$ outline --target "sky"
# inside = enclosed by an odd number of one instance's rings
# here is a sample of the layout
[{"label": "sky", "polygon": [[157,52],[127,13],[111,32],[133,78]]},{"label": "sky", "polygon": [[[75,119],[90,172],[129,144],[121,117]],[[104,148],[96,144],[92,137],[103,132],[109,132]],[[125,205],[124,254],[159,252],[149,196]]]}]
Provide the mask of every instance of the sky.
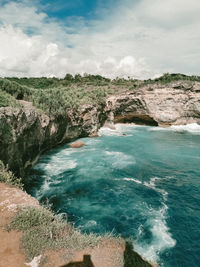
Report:
[{"label": "sky", "polygon": [[147,78],[153,78],[167,72],[200,75],[200,0],[74,0],[0,0],[0,76],[35,77],[48,76],[64,77],[66,73],[74,74],[81,73],[99,74],[110,78],[121,77],[129,77],[142,79]]}]

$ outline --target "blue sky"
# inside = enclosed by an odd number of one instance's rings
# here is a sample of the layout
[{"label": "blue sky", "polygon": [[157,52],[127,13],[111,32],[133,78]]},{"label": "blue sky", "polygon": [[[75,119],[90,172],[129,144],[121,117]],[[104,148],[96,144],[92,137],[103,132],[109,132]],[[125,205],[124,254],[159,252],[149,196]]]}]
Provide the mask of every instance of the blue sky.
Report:
[{"label": "blue sky", "polygon": [[73,74],[78,73],[88,73],[99,74],[113,78],[117,76],[124,77],[130,76],[136,78],[143,78],[154,77],[166,72],[180,72],[188,74],[199,74],[200,54],[200,17],[200,0],[170,0],[166,1],[160,0],[75,0],[48,0],[0,0],[0,76],[55,76],[62,77],[68,72]]},{"label": "blue sky", "polygon": [[83,17],[89,20],[94,19],[99,8],[105,8],[109,7],[114,4],[118,1],[108,0],[78,0],[71,1],[59,0],[55,1],[55,0],[48,1],[42,0],[40,2],[43,7],[40,8],[47,13],[49,17],[55,17],[59,20],[65,19],[67,17],[76,16]]}]

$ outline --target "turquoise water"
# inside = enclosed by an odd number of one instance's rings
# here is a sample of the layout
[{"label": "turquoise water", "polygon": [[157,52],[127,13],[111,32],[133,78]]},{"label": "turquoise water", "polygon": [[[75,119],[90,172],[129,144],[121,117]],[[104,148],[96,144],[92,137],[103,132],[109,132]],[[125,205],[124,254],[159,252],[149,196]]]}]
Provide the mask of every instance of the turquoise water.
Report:
[{"label": "turquoise water", "polygon": [[48,200],[56,212],[67,214],[68,219],[83,231],[99,233],[110,232],[120,234],[124,237],[133,237],[135,250],[151,261],[158,262],[161,266],[186,267],[200,266],[200,126],[194,124],[182,127],[161,128],[129,125],[128,126],[118,125],[115,131],[104,128],[100,129],[100,138],[82,138],[86,145],[79,149],[71,149],[68,145],[53,150],[49,153],[42,156],[30,175],[26,187],[27,191],[42,202]]}]

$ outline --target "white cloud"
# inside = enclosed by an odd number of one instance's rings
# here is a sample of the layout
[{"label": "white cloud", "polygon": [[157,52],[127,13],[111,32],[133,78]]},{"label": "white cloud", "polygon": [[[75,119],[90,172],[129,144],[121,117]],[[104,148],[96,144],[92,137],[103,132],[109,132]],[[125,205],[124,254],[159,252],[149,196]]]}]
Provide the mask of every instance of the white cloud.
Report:
[{"label": "white cloud", "polygon": [[38,12],[36,6],[31,5],[29,0],[21,2],[10,2],[5,5],[0,7],[0,18],[1,23],[0,30],[0,76],[57,76],[62,77],[68,72],[73,74],[86,72],[88,73],[99,74],[110,77],[121,76],[128,76],[140,78],[145,78],[158,73],[170,71],[199,74],[200,42],[200,23],[198,16],[200,9],[200,2],[197,0],[184,1],[178,0],[141,0],[138,4],[134,4],[133,1],[125,0],[119,4],[112,8],[112,12],[108,17],[109,12],[102,13],[103,20],[94,20],[86,23],[83,18],[79,18],[72,24],[69,18],[65,25],[55,20],[51,19],[43,12]]},{"label": "white cloud", "polygon": [[188,24],[192,24],[194,21],[199,20],[200,8],[200,4],[199,0],[169,0],[165,1],[161,0],[141,0],[140,3],[138,7],[138,14],[140,18],[149,23],[155,23],[162,26],[167,27],[176,27]]}]

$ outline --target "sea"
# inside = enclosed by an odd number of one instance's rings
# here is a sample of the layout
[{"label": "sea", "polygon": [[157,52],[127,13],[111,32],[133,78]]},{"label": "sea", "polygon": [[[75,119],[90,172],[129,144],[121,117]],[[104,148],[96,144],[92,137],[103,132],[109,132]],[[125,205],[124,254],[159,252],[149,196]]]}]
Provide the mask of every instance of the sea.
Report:
[{"label": "sea", "polygon": [[108,233],[132,240],[135,250],[150,262],[157,262],[160,266],[169,267],[200,267],[200,124],[190,124],[182,126],[172,126],[168,128],[145,126],[139,126],[131,124],[117,124],[115,131],[108,128],[100,128],[98,138],[81,138],[85,146],[78,148],[70,148],[69,144],[56,148],[41,156],[38,162],[33,168],[27,178],[26,191],[43,203],[50,205],[56,214],[69,221],[82,232],[102,234]]}]

